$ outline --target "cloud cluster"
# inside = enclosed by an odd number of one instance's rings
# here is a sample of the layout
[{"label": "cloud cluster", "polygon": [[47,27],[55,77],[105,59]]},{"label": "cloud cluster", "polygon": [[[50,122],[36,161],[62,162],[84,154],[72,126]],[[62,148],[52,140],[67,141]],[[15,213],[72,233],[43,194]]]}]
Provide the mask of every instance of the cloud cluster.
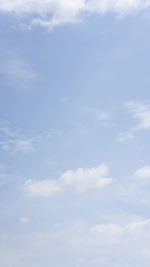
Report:
[{"label": "cloud cluster", "polygon": [[[77,247],[79,247],[82,251],[82,247],[85,247],[87,251],[88,249],[92,251],[92,246],[93,247],[96,253],[96,255],[100,248],[102,256],[107,256],[107,257],[111,255],[111,249],[119,248],[119,247],[123,248],[121,250],[125,249],[128,254],[129,254],[128,246],[131,250],[136,239],[137,245],[137,250],[138,248],[140,254],[142,254],[145,248],[146,250],[147,246],[146,241],[150,236],[150,219],[148,218],[130,222],[131,223],[121,225],[121,224],[116,223],[110,224],[111,223],[99,224],[92,227],[84,234],[77,238],[74,238],[71,242],[72,246]],[[140,245],[140,241],[141,243],[143,245]],[[117,256],[116,253],[115,256]]]},{"label": "cloud cluster", "polygon": [[81,168],[74,171],[73,170],[69,170],[65,172],[56,180],[47,180],[41,181],[29,180],[28,179],[24,185],[25,190],[27,190],[30,195],[34,196],[38,196],[49,197],[61,192],[72,190],[79,192],[83,192],[93,188],[97,188],[106,186],[112,182],[112,178],[108,176],[108,168],[106,164],[101,164],[100,166],[93,168],[86,168],[88,169]]},{"label": "cloud cluster", "polygon": [[[99,224],[92,227],[84,234],[72,240],[71,244],[74,248],[78,248],[78,253],[79,251],[84,254],[84,259],[87,258],[87,253],[91,254],[91,258],[95,259],[99,257],[108,260],[101,265],[106,266],[131,266],[133,265],[140,266],[139,261],[141,260],[143,264],[145,260],[145,252],[150,250],[149,249],[150,227],[150,218],[146,219],[142,219],[137,221],[133,221],[128,224],[124,224],[122,225],[117,223],[113,224],[108,223],[106,224]],[[128,264],[126,262],[127,257],[129,257]],[[149,257],[149,253],[146,255]]]},{"label": "cloud cluster", "polygon": [[[109,175],[109,167],[105,164],[101,164],[100,166],[93,168],[88,168],[86,169],[82,168],[75,170],[69,170],[65,172],[57,179],[50,179],[39,181],[30,179],[26,181],[23,188],[27,191],[30,196],[39,197],[52,197],[69,191],[73,191],[78,193],[82,193],[92,189],[100,188],[108,185],[112,183],[113,179]],[[115,198],[123,199],[126,201],[131,201],[143,204],[149,205],[150,201],[148,186],[150,183],[150,165],[146,165],[136,170],[133,174],[129,176],[125,183],[114,183],[111,193],[110,197]]]},{"label": "cloud cluster", "polygon": [[79,21],[84,15],[89,14],[104,14],[109,12],[113,12],[120,15],[124,15],[124,14],[144,9],[150,6],[150,0],[68,0],[24,0],[0,0],[0,11],[10,13],[16,15],[23,15],[29,16],[31,20],[31,24],[37,24],[45,27],[52,28],[55,26],[67,23],[73,23]]},{"label": "cloud cluster", "polygon": [[130,222],[126,224],[112,223],[114,224],[106,223],[105,224],[99,223],[100,224],[90,226],[82,222],[73,222],[66,225],[61,224],[42,232],[32,232],[31,234],[27,234],[8,239],[3,241],[0,238],[0,248],[1,246],[0,255],[2,265],[8,267],[12,264],[17,267],[20,266],[26,267],[27,266],[40,267],[44,261],[44,267],[49,267],[49,262],[51,262],[53,266],[57,266],[61,264],[61,266],[81,266],[85,267],[97,266],[95,267],[104,266],[114,267],[141,266],[148,266],[150,254],[149,246],[150,230],[150,218],[140,218],[142,219],[130,221]]}]

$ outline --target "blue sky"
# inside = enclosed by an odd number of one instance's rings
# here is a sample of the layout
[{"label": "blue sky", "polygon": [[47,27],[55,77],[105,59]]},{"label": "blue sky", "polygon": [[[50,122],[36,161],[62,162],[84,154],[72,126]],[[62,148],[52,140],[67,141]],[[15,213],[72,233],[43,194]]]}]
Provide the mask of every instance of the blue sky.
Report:
[{"label": "blue sky", "polygon": [[150,63],[149,49],[150,45],[149,29],[150,25],[150,1],[132,0],[46,0],[0,0],[0,162],[0,262],[3,267],[59,267],[94,267],[102,266],[113,267],[147,267],[150,259],[150,216],[149,212],[150,204],[150,151],[149,146],[150,124],[150,77],[149,73]]}]

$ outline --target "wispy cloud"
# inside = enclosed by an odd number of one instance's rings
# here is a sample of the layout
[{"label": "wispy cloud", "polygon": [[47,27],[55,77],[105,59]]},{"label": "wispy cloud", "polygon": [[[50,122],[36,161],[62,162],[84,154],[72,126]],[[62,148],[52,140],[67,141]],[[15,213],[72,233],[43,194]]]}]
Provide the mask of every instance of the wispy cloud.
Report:
[{"label": "wispy cloud", "polygon": [[35,133],[28,135],[25,133],[19,128],[12,127],[9,122],[3,122],[0,128],[0,148],[4,151],[8,152],[12,154],[21,153],[27,153],[34,152],[35,150],[35,145],[39,143],[48,142],[55,138],[58,138],[61,134],[62,133],[54,129],[50,129],[46,131],[39,133]]},{"label": "wispy cloud", "polygon": [[32,152],[34,151],[34,147],[33,144],[35,140],[34,141],[34,137],[26,137],[22,131],[18,128],[13,128],[8,125],[8,123],[4,123],[0,129],[0,147],[3,148],[1,149],[10,153],[15,153],[19,152],[26,153]]},{"label": "wispy cloud", "polygon": [[3,83],[7,85],[8,83],[12,85],[13,88],[25,90],[31,88],[31,86],[33,83],[37,78],[35,73],[29,65],[29,64],[26,63],[25,60],[16,54],[14,53],[5,53],[4,51],[3,56],[1,56],[0,69],[1,83],[3,80]]},{"label": "wispy cloud", "polygon": [[24,187],[30,195],[35,196],[50,197],[56,194],[66,191],[71,190],[79,192],[83,192],[93,188],[100,188],[112,183],[112,179],[109,175],[108,166],[105,164],[101,164],[100,166],[93,168],[86,168],[88,169],[81,168],[74,171],[73,170],[69,170],[63,173],[58,179],[52,180],[34,181],[36,180],[27,180],[25,184],[24,183]]},{"label": "wispy cloud", "polygon": [[29,17],[30,21],[30,25],[40,25],[46,27],[50,29],[58,25],[62,25],[62,24],[79,22],[85,15],[99,14],[99,15],[108,13],[109,12],[114,12],[115,14],[122,15],[141,10],[148,8],[150,5],[150,0],[103,0],[99,1],[95,0],[68,0],[70,1],[62,0],[49,0],[45,1],[41,0],[29,0],[31,1],[25,0],[0,0],[0,11],[8,13],[15,15],[25,15]]},{"label": "wispy cloud", "polygon": [[146,165],[138,169],[131,175],[127,179],[125,184],[123,183],[119,185],[120,184],[116,184],[117,195],[127,201],[132,201],[138,203],[139,203],[150,206],[149,186],[150,184],[150,165]]},{"label": "wispy cloud", "polygon": [[108,128],[114,127],[114,125],[112,121],[112,114],[111,116],[110,112],[101,110],[101,109],[86,107],[88,106],[84,106],[81,110],[82,114],[87,118],[85,119],[91,120],[97,122],[100,126]]},{"label": "wispy cloud", "polygon": [[134,137],[133,132],[122,132],[117,135],[117,140],[122,142],[127,140],[131,140],[135,138]]},{"label": "wispy cloud", "polygon": [[83,113],[88,114],[92,116],[98,121],[107,121],[111,120],[111,114],[107,112],[97,109],[93,108],[83,107]]},{"label": "wispy cloud", "polygon": [[129,111],[133,117],[133,118],[137,120],[137,126],[136,124],[133,130],[134,131],[145,129],[150,129],[150,107],[147,105],[142,104],[137,102],[130,102],[126,104],[126,106]]},{"label": "wispy cloud", "polygon": [[35,150],[33,146],[34,138],[28,138],[26,139],[18,139],[14,140],[0,141],[0,145],[4,151],[10,152],[11,153],[15,153],[19,152],[26,153],[33,152]]},{"label": "wispy cloud", "polygon": [[129,102],[125,104],[125,108],[126,107],[128,111],[131,115],[135,122],[135,123],[131,129],[126,132],[122,132],[118,134],[117,139],[117,140],[122,141],[123,141],[135,138],[134,137],[134,135],[137,131],[144,130],[150,130],[150,107],[147,105],[142,104],[138,102]]},{"label": "wispy cloud", "polygon": [[[74,238],[71,243],[72,246],[77,248],[82,251],[82,247],[86,247],[86,249],[90,251],[90,249],[94,248],[94,252],[97,256],[98,251],[102,251],[102,255],[111,259],[115,255],[116,258],[118,254],[124,258],[126,258],[127,253],[129,256],[129,252],[133,251],[133,247],[138,251],[139,257],[143,258],[141,254],[144,249],[148,248],[147,243],[150,233],[150,219],[144,219],[139,220],[135,220],[127,224],[112,223],[99,224],[91,227],[85,234],[78,236],[78,238]],[[121,266],[119,265],[125,266],[121,260],[119,264],[115,266]],[[117,251],[116,249],[117,246]],[[107,267],[107,262],[106,265]],[[114,265],[109,265],[112,266]]]}]

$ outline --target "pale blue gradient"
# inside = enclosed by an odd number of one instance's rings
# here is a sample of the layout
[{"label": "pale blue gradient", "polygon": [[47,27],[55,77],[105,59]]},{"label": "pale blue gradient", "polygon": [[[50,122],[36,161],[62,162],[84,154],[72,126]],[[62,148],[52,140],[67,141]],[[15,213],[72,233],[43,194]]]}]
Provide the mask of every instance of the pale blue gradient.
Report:
[{"label": "pale blue gradient", "polygon": [[[0,131],[0,142],[22,139],[32,139],[33,152],[22,149],[14,151],[14,147],[7,149],[0,145],[0,162],[6,166],[0,173],[6,174],[0,188],[0,244],[2,256],[2,267],[9,267],[73,266],[142,267],[147,267],[149,260],[149,252],[142,252],[135,257],[140,245],[131,251],[126,249],[125,243],[121,244],[117,255],[118,245],[108,246],[107,252],[105,246],[99,252],[102,261],[93,261],[93,257],[98,257],[97,244],[94,252],[85,248],[84,252],[69,248],[69,238],[75,239],[87,233],[89,228],[99,224],[107,224],[112,223],[111,218],[120,225],[118,217],[124,216],[128,220],[135,223],[136,219],[129,219],[134,216],[144,220],[150,218],[149,207],[149,187],[139,195],[128,196],[128,194],[123,194],[120,188],[125,188],[128,192],[128,186],[136,170],[150,164],[150,148],[149,143],[150,129],[141,129],[134,132],[134,138],[121,141],[117,138],[120,133],[128,132],[137,125],[138,120],[134,119],[124,103],[133,102],[150,106],[150,52],[150,37],[149,33],[150,25],[149,10],[135,15],[129,15],[119,19],[113,14],[107,14],[103,16],[94,15],[76,24],[68,24],[54,28],[51,32],[38,26],[29,30],[21,28],[22,19],[6,14],[0,14],[0,110],[1,128],[8,128],[13,134],[16,130],[19,134],[14,137],[8,135]],[[96,188],[80,193],[70,191],[47,198],[29,196],[24,189],[24,182],[30,179],[41,181],[48,179],[58,179],[66,170],[82,168],[90,168],[98,166],[103,162],[108,165],[110,175],[113,180],[112,184],[102,188]],[[110,114],[110,119],[98,119],[99,112]],[[143,245],[147,250],[150,245],[148,240],[143,238]],[[20,218],[29,217],[31,221],[26,223],[20,222]],[[57,236],[55,240],[49,236],[48,232],[53,232]],[[141,242],[139,237],[134,239],[136,243]],[[67,230],[77,224],[76,229]],[[129,224],[123,219],[125,225]],[[60,234],[58,227],[62,229]],[[144,201],[139,200],[145,197]]]}]

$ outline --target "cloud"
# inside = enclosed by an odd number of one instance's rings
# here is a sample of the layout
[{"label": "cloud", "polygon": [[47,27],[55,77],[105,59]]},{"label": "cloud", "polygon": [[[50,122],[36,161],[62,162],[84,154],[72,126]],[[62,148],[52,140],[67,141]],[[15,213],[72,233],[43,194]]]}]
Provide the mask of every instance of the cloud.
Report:
[{"label": "cloud", "polygon": [[88,15],[97,14],[101,15],[110,12],[120,15],[122,15],[141,10],[148,8],[150,5],[150,0],[90,0],[33,0],[0,0],[0,11],[5,13],[9,13],[18,16],[29,17],[30,23],[32,25],[40,25],[44,27],[52,28],[55,26],[68,23],[72,23],[77,22],[81,20],[83,16]]},{"label": "cloud", "polygon": [[112,127],[115,125],[110,121],[112,121],[112,117],[110,113],[108,112],[93,108],[85,107],[83,107],[82,110],[83,114],[87,115],[89,119],[93,119],[101,124],[101,126],[108,127]]},{"label": "cloud", "polygon": [[36,74],[35,73],[29,65],[25,62],[23,58],[22,58],[16,54],[12,53],[7,53],[3,52],[1,57],[0,60],[0,69],[1,83],[3,80],[3,83],[7,85],[8,83],[12,85],[16,88],[19,89],[17,88],[24,90],[29,89],[35,80],[37,80]]},{"label": "cloud", "polygon": [[13,154],[20,153],[27,153],[34,152],[35,150],[35,144],[39,143],[48,142],[53,139],[55,138],[59,138],[61,136],[61,132],[54,129],[50,129],[46,131],[44,131],[38,134],[35,134],[35,133],[28,137],[21,129],[12,127],[9,122],[5,121],[4,122],[0,122],[1,125],[0,130],[0,148],[5,151]]},{"label": "cloud", "polygon": [[[149,218],[147,219],[143,219],[136,221],[131,222],[128,224],[120,225],[122,224],[108,224],[99,224],[94,226],[90,228],[88,232],[77,239],[72,240],[72,244],[76,246],[82,247],[83,246],[90,247],[94,246],[96,250],[101,247],[106,248],[104,249],[108,248],[108,254],[110,254],[111,247],[117,246],[121,246],[123,248],[122,249],[126,247],[130,246],[130,250],[136,239],[137,244],[140,244],[140,240],[141,241],[140,254],[142,251],[142,246],[147,246],[146,241],[146,239],[150,237],[150,220]],[[103,251],[104,255],[106,253],[107,255],[107,251]]]},{"label": "cloud", "polygon": [[88,106],[84,106],[81,108],[81,112],[83,119],[83,124],[85,128],[86,126],[85,131],[86,131],[91,128],[93,128],[93,123],[96,123],[97,126],[100,126],[106,128],[110,128],[114,127],[114,123],[112,121],[112,116],[109,112],[101,110],[102,109],[87,107]]},{"label": "cloud", "polygon": [[24,185],[24,189],[27,190],[30,195],[35,196],[47,197],[55,195],[57,193],[61,192],[61,186],[59,184],[59,180],[58,182],[55,180],[45,180],[40,182],[40,181],[31,180],[27,180]]},{"label": "cloud", "polygon": [[16,129],[14,130],[11,129],[7,126],[5,126],[0,128],[0,132],[3,133],[3,134],[8,136],[9,137],[13,137],[11,138],[18,136],[19,133],[17,128],[17,131]]},{"label": "cloud", "polygon": [[11,153],[19,153],[17,152],[27,153],[34,152],[33,141],[34,141],[33,138],[27,138],[29,139],[11,140],[5,141],[1,141],[0,144],[3,150]]},{"label": "cloud", "polygon": [[137,181],[139,182],[148,183],[150,182],[150,165],[148,165],[143,167],[141,168],[140,168],[137,170],[136,171],[133,175],[132,177]]},{"label": "cloud", "polygon": [[117,195],[126,201],[131,201],[149,206],[150,204],[149,186],[150,184],[150,165],[146,165],[138,169],[131,175],[128,178],[124,184],[123,183],[119,185],[118,183],[116,186],[116,195]]},{"label": "cloud", "polygon": [[22,267],[30,266],[28,267],[35,266],[40,267],[43,262],[45,267],[49,267],[49,262],[51,262],[53,266],[58,266],[61,264],[62,267],[69,266],[87,266],[89,267],[94,266],[99,267],[100,265],[109,267],[148,266],[149,262],[149,250],[150,228],[150,218],[142,218],[139,220],[134,220],[127,224],[111,223],[106,223],[104,224],[100,223],[90,226],[85,223],[73,222],[65,225],[60,224],[59,226],[50,227],[47,231],[34,232],[11,237],[9,237],[5,240],[0,239],[0,254],[2,266],[11,266],[12,263],[15,267],[24,266]]},{"label": "cloud", "polygon": [[118,243],[120,239],[130,239],[131,237],[131,235],[136,236],[138,236],[149,230],[149,234],[150,232],[150,219],[145,219],[147,220],[142,220],[137,222],[133,222],[129,224],[125,225],[113,224],[100,224],[95,226],[90,229],[90,232],[95,233],[98,235],[99,235],[100,239],[103,239],[104,241],[109,242],[110,239],[113,240],[115,239]]},{"label": "cloud", "polygon": [[22,217],[18,220],[22,223],[28,223],[32,220],[30,218],[26,217]]},{"label": "cloud", "polygon": [[130,102],[126,104],[126,106],[131,114],[132,114],[133,118],[135,118],[137,121],[137,127],[136,125],[134,131],[142,129],[150,129],[150,108],[149,106],[134,102]]},{"label": "cloud", "polygon": [[111,120],[111,116],[110,113],[103,111],[93,108],[84,107],[83,110],[84,113],[87,114],[94,116],[97,121],[107,121]]},{"label": "cloud", "polygon": [[35,140],[34,139],[33,137],[29,138],[25,137],[21,130],[19,129],[14,129],[7,126],[9,125],[5,125],[0,128],[0,146],[2,149],[3,150],[12,153],[16,153],[20,152],[25,153],[33,152],[34,150],[33,144]]},{"label": "cloud", "polygon": [[93,168],[86,168],[88,169],[81,168],[74,171],[73,170],[69,170],[65,172],[56,180],[47,180],[41,181],[29,180],[24,184],[24,188],[29,194],[33,196],[37,196],[50,197],[58,193],[63,192],[70,190],[78,192],[84,192],[90,189],[103,187],[113,182],[111,176],[110,178],[108,172],[108,168],[106,164],[101,164],[100,166]]},{"label": "cloud", "polygon": [[125,106],[128,110],[131,115],[132,115],[133,119],[135,119],[135,126],[133,126],[130,130],[126,132],[122,132],[117,135],[117,140],[119,141],[123,141],[130,140],[134,139],[134,133],[141,130],[150,130],[150,107],[147,105],[142,104],[137,102],[129,102],[125,104]]},{"label": "cloud", "polygon": [[117,137],[117,140],[123,142],[123,141],[130,140],[134,139],[134,136],[132,132],[121,132],[123,133],[119,133]]}]

